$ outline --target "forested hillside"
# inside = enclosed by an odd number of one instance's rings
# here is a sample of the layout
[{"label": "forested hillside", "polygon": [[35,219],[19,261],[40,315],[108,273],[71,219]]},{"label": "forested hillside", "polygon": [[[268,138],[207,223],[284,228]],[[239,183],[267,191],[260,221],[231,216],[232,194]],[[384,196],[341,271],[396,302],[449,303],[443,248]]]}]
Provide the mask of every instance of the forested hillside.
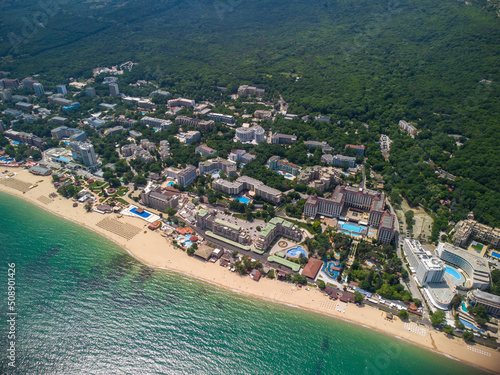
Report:
[{"label": "forested hillside", "polygon": [[[66,82],[68,77],[91,77],[93,67],[108,66],[130,60],[140,64],[124,77],[127,83],[139,79],[153,80],[173,93],[198,99],[219,99],[221,94],[215,86],[227,86],[233,93],[238,85],[248,83],[265,88],[267,99],[282,97],[290,104],[289,111],[300,116],[320,114],[332,116],[332,125],[279,121],[272,126],[277,130],[293,132],[305,139],[326,140],[337,149],[347,143],[363,143],[367,145],[368,164],[385,178],[388,192],[394,191],[406,197],[412,205],[423,204],[441,218],[442,222],[463,218],[472,209],[479,220],[491,225],[500,225],[500,103],[500,21],[495,6],[487,1],[458,1],[362,0],[358,1],[258,0],[251,1],[231,0],[200,1],[196,0],[92,1],[52,0],[50,9],[43,9],[38,1],[12,1],[0,3],[0,56],[0,70],[5,70],[20,78],[37,72],[42,82]],[[384,161],[377,143],[381,134],[387,134],[394,140],[389,161]],[[400,133],[396,125],[401,118],[411,122],[421,131],[414,139]],[[429,162],[459,177],[454,182],[439,180],[430,166]],[[441,199],[450,199],[453,205],[445,211],[439,203]],[[458,135],[460,147],[450,135]]]}]

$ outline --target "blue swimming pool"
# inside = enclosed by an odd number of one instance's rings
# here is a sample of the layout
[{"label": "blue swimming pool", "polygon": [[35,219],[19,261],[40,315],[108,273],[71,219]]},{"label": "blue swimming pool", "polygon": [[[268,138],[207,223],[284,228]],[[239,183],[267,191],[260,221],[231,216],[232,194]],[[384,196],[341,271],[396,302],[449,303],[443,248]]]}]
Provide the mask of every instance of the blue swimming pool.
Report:
[{"label": "blue swimming pool", "polygon": [[492,252],[491,255],[496,258],[499,259],[500,259],[500,253],[494,252]]},{"label": "blue swimming pool", "polygon": [[478,328],[471,323],[465,320],[460,318],[460,320],[464,325],[465,327],[479,332],[483,334],[485,334],[485,331]]},{"label": "blue swimming pool", "polygon": [[284,174],[284,177],[289,178],[293,178],[293,175],[289,174]]},{"label": "blue swimming pool", "polygon": [[136,210],[138,209],[134,207],[131,211],[132,213],[143,218],[147,218],[152,215],[151,214],[145,211],[141,213],[138,213]]},{"label": "blue swimming pool", "polygon": [[345,223],[341,225],[341,228],[347,231],[352,232],[359,233],[366,228],[364,227],[349,223]]},{"label": "blue swimming pool", "polygon": [[466,303],[464,302],[462,302],[462,309],[464,312],[468,312],[468,310],[466,306]]},{"label": "blue swimming pool", "polygon": [[250,201],[250,199],[245,197],[238,197],[234,199],[237,200],[242,203],[244,204],[248,204]]},{"label": "blue swimming pool", "polygon": [[458,283],[462,278],[461,274],[455,269],[449,266],[446,266],[446,273],[450,275],[457,280]]},{"label": "blue swimming pool", "polygon": [[175,182],[171,181],[167,183],[167,187],[170,186],[176,185],[175,184]]},{"label": "blue swimming pool", "polygon": [[343,230],[340,231],[345,234],[350,235],[361,238],[362,236],[358,234],[353,233]]},{"label": "blue swimming pool", "polygon": [[341,264],[339,261],[329,261],[324,265],[322,270],[327,276],[333,280],[336,280],[338,276],[339,272],[338,271],[333,269],[334,268],[340,268]]},{"label": "blue swimming pool", "polygon": [[303,246],[297,246],[297,247],[290,249],[286,252],[286,255],[289,257],[298,257],[301,255],[303,255],[305,257],[307,257],[307,252],[301,247]]}]

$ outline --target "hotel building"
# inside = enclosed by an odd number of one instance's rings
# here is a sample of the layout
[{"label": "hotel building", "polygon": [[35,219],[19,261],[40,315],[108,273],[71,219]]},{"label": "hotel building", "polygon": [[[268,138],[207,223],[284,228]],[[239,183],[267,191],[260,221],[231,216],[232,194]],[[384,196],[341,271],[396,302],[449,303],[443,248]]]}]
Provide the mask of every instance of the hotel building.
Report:
[{"label": "hotel building", "polygon": [[207,173],[211,173],[217,171],[223,171],[229,176],[233,176],[237,174],[237,169],[235,163],[231,161],[217,157],[217,158],[204,161],[199,163],[199,167],[200,175]]},{"label": "hotel building", "polygon": [[455,232],[453,238],[453,243],[457,246],[466,247],[470,239],[472,238],[489,243],[491,247],[500,248],[500,228],[493,228],[477,222],[477,221],[469,219],[458,222],[455,227]]},{"label": "hotel building", "polygon": [[261,231],[255,243],[256,248],[261,251],[265,251],[273,242],[277,237],[281,237],[283,236],[297,242],[300,242],[302,238],[302,234],[299,228],[292,223],[280,217],[275,217],[271,219]]},{"label": "hotel building", "polygon": [[175,122],[179,125],[184,125],[184,124],[197,127],[198,128],[203,131],[204,131],[208,130],[214,126],[214,121],[210,120],[210,121],[184,116],[177,116],[175,120]]},{"label": "hotel building", "polygon": [[406,238],[403,243],[403,250],[410,264],[412,272],[416,273],[418,281],[422,286],[431,283],[439,283],[443,281],[446,268],[443,262],[438,258],[434,256],[429,252],[424,249],[418,240]]},{"label": "hotel building", "polygon": [[162,189],[160,185],[152,184],[150,181],[147,186],[141,194],[142,203],[152,208],[162,211],[166,210],[168,208],[177,208],[179,201],[179,191],[176,189],[170,186],[164,189]]},{"label": "hotel building", "polygon": [[277,170],[291,174],[294,176],[298,175],[300,168],[298,165],[289,162],[285,159],[281,159],[279,156],[275,155],[270,158],[267,163],[268,167],[272,170]]},{"label": "hotel building", "polygon": [[218,190],[230,195],[237,195],[246,190],[252,191],[255,195],[259,196],[266,201],[277,205],[280,201],[282,193],[280,191],[265,185],[263,182],[246,176],[240,176],[235,182],[231,182],[221,179],[213,180],[212,187],[214,190]]},{"label": "hotel building", "polygon": [[265,130],[261,127],[256,125],[252,127],[241,127],[236,129],[236,133],[235,140],[243,143],[247,143],[254,142],[258,144],[266,140],[265,135]]},{"label": "hotel building", "polygon": [[448,243],[440,242],[436,250],[440,258],[444,261],[460,268],[467,274],[471,281],[470,287],[485,290],[490,286],[490,272],[488,262],[482,258],[474,255],[469,252]]},{"label": "hotel building", "polygon": [[486,309],[489,314],[496,317],[500,317],[500,296],[495,295],[476,289],[475,289],[468,292],[467,296],[467,300],[468,304],[474,306],[483,305]]},{"label": "hotel building", "polygon": [[385,195],[383,192],[366,189],[360,189],[344,185],[336,187],[331,199],[327,199],[314,196],[309,197],[304,206],[304,215],[314,218],[318,215],[322,215],[334,218],[340,218],[345,220],[345,214],[349,208],[363,212],[369,212],[369,218],[367,223],[359,223],[378,229],[378,240],[384,243],[390,243],[395,233],[396,229],[395,216],[385,210]]}]

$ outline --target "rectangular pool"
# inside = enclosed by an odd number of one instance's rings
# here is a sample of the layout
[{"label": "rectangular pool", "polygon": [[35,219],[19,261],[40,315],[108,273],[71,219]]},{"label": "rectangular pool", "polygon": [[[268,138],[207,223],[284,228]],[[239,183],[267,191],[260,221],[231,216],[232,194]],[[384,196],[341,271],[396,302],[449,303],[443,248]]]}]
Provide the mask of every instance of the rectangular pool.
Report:
[{"label": "rectangular pool", "polygon": [[136,212],[137,208],[134,208],[130,210],[132,213],[143,218],[149,218],[147,217],[151,216],[151,214],[145,211],[141,213]]},{"label": "rectangular pool", "polygon": [[500,259],[500,253],[494,252],[492,252],[491,255],[496,258],[499,259]]},{"label": "rectangular pool", "polygon": [[345,223],[341,226],[344,230],[352,232],[359,233],[365,228],[363,227],[348,223]]},{"label": "rectangular pool", "polygon": [[234,199],[237,200],[241,203],[246,204],[248,204],[250,201],[251,200],[245,197],[238,197]]}]

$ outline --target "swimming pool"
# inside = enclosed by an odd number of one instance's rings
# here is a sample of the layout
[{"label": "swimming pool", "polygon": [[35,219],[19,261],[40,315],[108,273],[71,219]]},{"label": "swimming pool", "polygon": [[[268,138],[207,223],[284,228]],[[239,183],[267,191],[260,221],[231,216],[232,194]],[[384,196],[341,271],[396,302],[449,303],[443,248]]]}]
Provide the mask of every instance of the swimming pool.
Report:
[{"label": "swimming pool", "polygon": [[343,230],[341,230],[341,232],[347,235],[350,235],[361,238],[362,236],[358,234],[353,233]]},{"label": "swimming pool", "polygon": [[336,268],[340,268],[341,264],[339,261],[328,261],[323,267],[323,272],[330,278],[334,280],[336,280],[338,276],[339,272],[335,270],[333,270],[334,266]]},{"label": "swimming pool", "polygon": [[175,184],[175,182],[171,181],[167,183],[167,187],[170,186],[176,185]]},{"label": "swimming pool", "polygon": [[143,218],[149,218],[147,217],[151,216],[151,214],[145,211],[141,213],[138,213],[136,210],[138,209],[134,207],[134,208],[129,211],[132,212],[134,214]]},{"label": "swimming pool", "polygon": [[456,280],[452,280],[456,283],[460,283],[463,282],[463,276],[454,268],[450,266],[446,266],[446,273],[453,277]]},{"label": "swimming pool", "polygon": [[307,253],[306,252],[302,247],[303,246],[297,246],[297,247],[290,249],[286,252],[286,255],[289,257],[298,257],[302,254],[305,257],[307,257]]},{"label": "swimming pool", "polygon": [[289,174],[284,174],[284,177],[289,178],[293,178],[293,175]]},{"label": "swimming pool", "polygon": [[343,223],[341,226],[341,228],[347,231],[352,232],[359,233],[366,228],[364,227],[349,223]]},{"label": "swimming pool", "polygon": [[248,204],[250,201],[251,200],[245,197],[238,197],[234,199],[237,200],[241,203],[246,204]]},{"label": "swimming pool", "polygon": [[460,320],[464,325],[465,327],[479,332],[483,334],[485,334],[485,331],[478,328],[474,325],[468,321],[464,320],[465,319],[460,318]]},{"label": "swimming pool", "polygon": [[462,309],[464,312],[468,312],[468,310],[466,306],[466,303],[464,302],[462,302]]},{"label": "swimming pool", "polygon": [[499,259],[500,259],[500,253],[494,252],[492,252],[491,255],[496,258]]}]

